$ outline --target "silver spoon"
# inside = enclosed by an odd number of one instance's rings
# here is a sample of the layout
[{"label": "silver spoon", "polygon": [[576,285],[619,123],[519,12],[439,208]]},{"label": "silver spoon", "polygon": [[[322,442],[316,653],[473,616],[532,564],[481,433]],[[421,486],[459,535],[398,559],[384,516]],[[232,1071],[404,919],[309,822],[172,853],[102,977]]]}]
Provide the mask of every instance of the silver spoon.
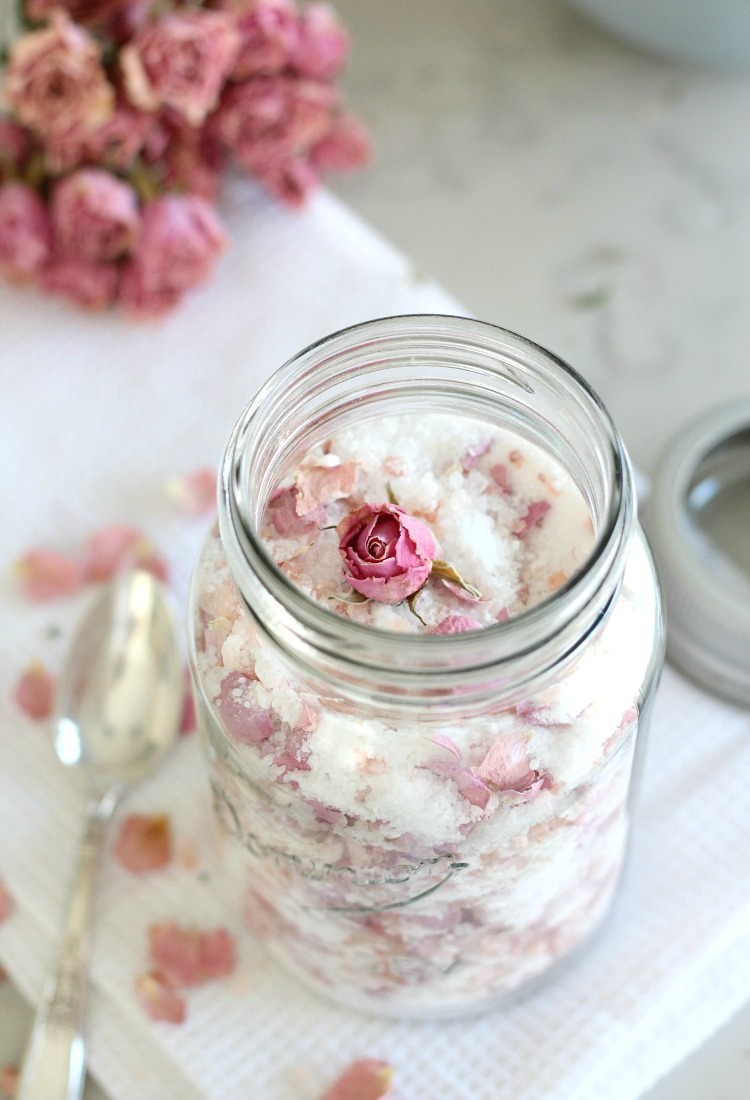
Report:
[{"label": "silver spoon", "polygon": [[107,824],[119,799],[128,786],[149,774],[176,739],[182,702],[183,673],[175,619],[167,593],[149,573],[138,571],[118,576],[104,587],[79,626],[60,682],[55,750],[62,763],[83,768],[88,778],[89,799],[76,879],[55,972],[48,977],[38,1006],[20,1078],[16,1100],[76,1100],[81,1096],[85,1078],[86,1047],[83,1029],[91,921],[98,854]]}]

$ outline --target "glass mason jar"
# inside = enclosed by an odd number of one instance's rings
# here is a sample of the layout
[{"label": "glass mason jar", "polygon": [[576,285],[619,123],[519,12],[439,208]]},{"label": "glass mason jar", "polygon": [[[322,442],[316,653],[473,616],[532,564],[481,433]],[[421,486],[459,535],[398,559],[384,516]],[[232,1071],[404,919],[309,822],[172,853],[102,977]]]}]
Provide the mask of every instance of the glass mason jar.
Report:
[{"label": "glass mason jar", "polygon": [[[445,1017],[478,1011],[533,985],[585,941],[606,915],[622,870],[645,721],[663,661],[663,617],[653,563],[635,514],[632,472],[620,438],[605,409],[583,380],[557,358],[525,339],[482,322],[444,316],[404,316],[374,321],[334,334],[301,352],[270,379],[241,416],[224,455],[218,526],[207,539],[193,582],[191,664],[217,819],[229,837],[226,848],[240,882],[248,925],[283,963],[313,988],[355,1008],[406,1017]],[[340,616],[302,593],[273,562],[259,533],[265,506],[286,474],[335,430],[394,413],[416,418],[423,412],[456,412],[511,431],[547,451],[569,474],[584,496],[594,530],[593,548],[579,571],[537,607],[480,631],[443,636],[379,630]],[[534,798],[512,790],[476,797],[476,766],[490,750],[503,753],[520,743],[534,764]],[[327,779],[327,800],[304,795],[304,780],[315,769]],[[425,793],[424,770],[442,753],[440,776]],[[250,680],[259,704],[250,705],[238,687]],[[375,770],[380,797],[367,798]]]}]

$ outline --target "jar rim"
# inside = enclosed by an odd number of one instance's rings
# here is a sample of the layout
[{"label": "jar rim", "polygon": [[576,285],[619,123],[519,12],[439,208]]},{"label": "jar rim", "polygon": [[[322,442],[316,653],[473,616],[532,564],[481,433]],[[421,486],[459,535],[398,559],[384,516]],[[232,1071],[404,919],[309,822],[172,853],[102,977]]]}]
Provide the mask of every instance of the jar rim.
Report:
[{"label": "jar rim", "polygon": [[[606,616],[618,590],[634,522],[633,476],[627,453],[608,411],[588,383],[561,359],[527,338],[486,322],[449,315],[414,314],[380,318],[345,328],[315,341],[281,366],[258,392],[236,423],[224,456],[219,504],[220,529],[232,577],[252,618],[297,667],[299,663],[372,698],[372,674],[385,674],[383,696],[439,698],[453,692],[486,695],[510,678],[521,683],[531,676],[519,676],[520,664],[538,669],[554,653],[554,665],[575,653]],[[260,447],[269,445],[268,421],[301,385],[335,384],[354,346],[366,356],[380,345],[404,353],[429,344],[431,349],[452,345],[461,356],[481,350],[488,360],[472,371],[485,387],[495,376],[533,393],[528,377],[545,373],[562,397],[575,400],[581,420],[596,436],[601,449],[599,474],[603,482],[602,506],[593,547],[577,571],[548,598],[519,615],[477,631],[454,635],[401,633],[361,624],[338,614],[303,593],[272,559],[253,516],[258,517],[275,486],[269,465],[263,472],[263,488],[254,485],[255,507],[251,499],[252,471]],[[497,358],[503,347],[516,353],[503,363]],[[436,672],[444,682],[442,689],[435,684]],[[268,625],[271,610],[276,626]]]}]

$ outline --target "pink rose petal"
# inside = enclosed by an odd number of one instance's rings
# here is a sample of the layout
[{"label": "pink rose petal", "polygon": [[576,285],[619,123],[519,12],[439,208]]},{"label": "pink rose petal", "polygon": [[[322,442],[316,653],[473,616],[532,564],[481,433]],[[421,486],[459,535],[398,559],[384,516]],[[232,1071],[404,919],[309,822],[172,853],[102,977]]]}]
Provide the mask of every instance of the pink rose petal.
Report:
[{"label": "pink rose petal", "polygon": [[33,662],[22,674],[16,684],[14,691],[14,699],[21,710],[34,720],[44,720],[52,714],[57,683],[55,677],[39,662]]},{"label": "pink rose petal", "polygon": [[299,516],[307,516],[319,505],[325,505],[350,495],[353,489],[356,478],[357,464],[353,462],[349,462],[329,467],[317,466],[301,470],[295,483],[299,492],[294,505]]},{"label": "pink rose petal", "polygon": [[15,909],[15,902],[4,880],[0,876],[0,924],[7,920]]},{"label": "pink rose petal", "polygon": [[172,860],[172,835],[169,815],[153,815],[131,814],[123,820],[112,850],[122,866],[137,875],[165,868]]},{"label": "pink rose petal", "polygon": [[85,546],[83,558],[86,580],[92,582],[106,581],[119,572],[134,568],[144,569],[152,573],[160,580],[167,581],[167,568],[164,562],[156,553],[152,543],[136,528],[122,524],[113,524],[100,529],[90,536]]},{"label": "pink rose petal", "polygon": [[386,1061],[371,1058],[363,1058],[352,1063],[323,1094],[320,1100],[385,1100],[392,1095],[390,1088],[394,1070]]},{"label": "pink rose petal", "polygon": [[490,450],[493,441],[490,437],[467,449],[461,460],[461,464],[464,472],[467,472],[475,466],[479,459]]},{"label": "pink rose petal", "polygon": [[457,760],[461,760],[461,752],[453,740],[447,736],[439,733],[435,733],[430,736],[429,740],[445,749],[453,755]]},{"label": "pink rose petal", "polygon": [[541,524],[546,514],[550,511],[551,505],[545,501],[538,501],[530,504],[527,513],[514,524],[512,531],[515,537],[522,538],[533,528]]},{"label": "pink rose petal", "polygon": [[523,790],[531,785],[537,777],[537,773],[531,769],[524,741],[510,737],[501,737],[493,744],[481,764],[476,770],[476,775],[489,786],[497,790]]},{"label": "pink rose petal", "polygon": [[503,493],[508,494],[512,493],[507,467],[501,463],[493,465],[490,469],[490,473],[493,479]]},{"label": "pink rose petal", "polygon": [[283,767],[288,771],[311,771],[308,761],[310,750],[307,746],[308,740],[307,731],[302,728],[290,730],[286,737],[281,752],[274,757],[274,764]]},{"label": "pink rose petal", "polygon": [[152,961],[174,985],[183,986],[198,985],[209,979],[226,976],[233,970],[236,963],[234,939],[223,927],[208,932],[185,928],[174,922],[152,926],[149,930],[150,952]]},{"label": "pink rose petal", "polygon": [[457,764],[441,760],[439,761],[431,761],[421,767],[435,775],[449,779],[456,784],[460,795],[473,805],[485,810],[491,796],[491,791],[481,778]]},{"label": "pink rose petal", "polygon": [[186,1017],[186,1003],[184,997],[174,987],[162,972],[155,970],[140,975],[136,981],[136,989],[139,1000],[147,1015],[154,1020],[161,1020],[173,1023],[183,1023]]},{"label": "pink rose petal", "polygon": [[0,1094],[8,1098],[13,1098],[17,1095],[17,1091],[20,1077],[19,1067],[9,1064],[0,1067]]},{"label": "pink rose petal", "polygon": [[15,573],[23,595],[32,602],[46,602],[62,596],[72,595],[79,591],[83,584],[84,576],[81,564],[68,556],[53,551],[41,549],[32,549],[15,564]]},{"label": "pink rose petal", "polygon": [[185,735],[194,732],[197,724],[194,698],[189,673],[186,673],[185,682],[185,689],[183,701],[183,706],[179,729],[179,735]]},{"label": "pink rose petal", "polygon": [[479,603],[485,603],[486,601],[454,583],[441,577],[437,579],[458,599],[463,602],[476,604]]},{"label": "pink rose petal", "polygon": [[435,627],[429,633],[436,635],[448,635],[466,632],[475,632],[483,629],[483,625],[476,620],[470,617],[458,615],[452,615],[445,618]]},{"label": "pink rose petal", "polygon": [[167,488],[168,495],[180,512],[189,517],[198,517],[212,514],[216,509],[217,504],[216,495],[216,472],[206,468],[200,468],[180,479],[175,479],[169,482]]},{"label": "pink rose petal", "polygon": [[267,739],[274,733],[274,725],[270,713],[257,706],[254,702],[249,687],[253,682],[249,677],[238,671],[229,673],[223,680],[217,705],[221,717],[228,730],[237,741],[258,745]]},{"label": "pink rose petal", "polygon": [[264,520],[273,526],[277,533],[283,538],[315,532],[328,521],[324,507],[318,505],[309,514],[301,515],[297,509],[298,489],[294,488],[284,489],[276,492],[267,506]]}]

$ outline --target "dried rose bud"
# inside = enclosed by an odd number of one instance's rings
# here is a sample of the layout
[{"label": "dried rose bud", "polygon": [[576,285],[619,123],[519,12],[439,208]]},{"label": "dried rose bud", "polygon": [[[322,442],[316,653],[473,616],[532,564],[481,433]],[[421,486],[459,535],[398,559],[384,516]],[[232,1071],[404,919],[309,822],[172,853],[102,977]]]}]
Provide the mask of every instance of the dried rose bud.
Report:
[{"label": "dried rose bud", "polygon": [[435,538],[423,523],[393,503],[365,504],[345,517],[338,526],[339,548],[344,564],[344,575],[350,586],[367,598],[389,603],[400,602],[417,591],[428,578],[436,552]]}]

